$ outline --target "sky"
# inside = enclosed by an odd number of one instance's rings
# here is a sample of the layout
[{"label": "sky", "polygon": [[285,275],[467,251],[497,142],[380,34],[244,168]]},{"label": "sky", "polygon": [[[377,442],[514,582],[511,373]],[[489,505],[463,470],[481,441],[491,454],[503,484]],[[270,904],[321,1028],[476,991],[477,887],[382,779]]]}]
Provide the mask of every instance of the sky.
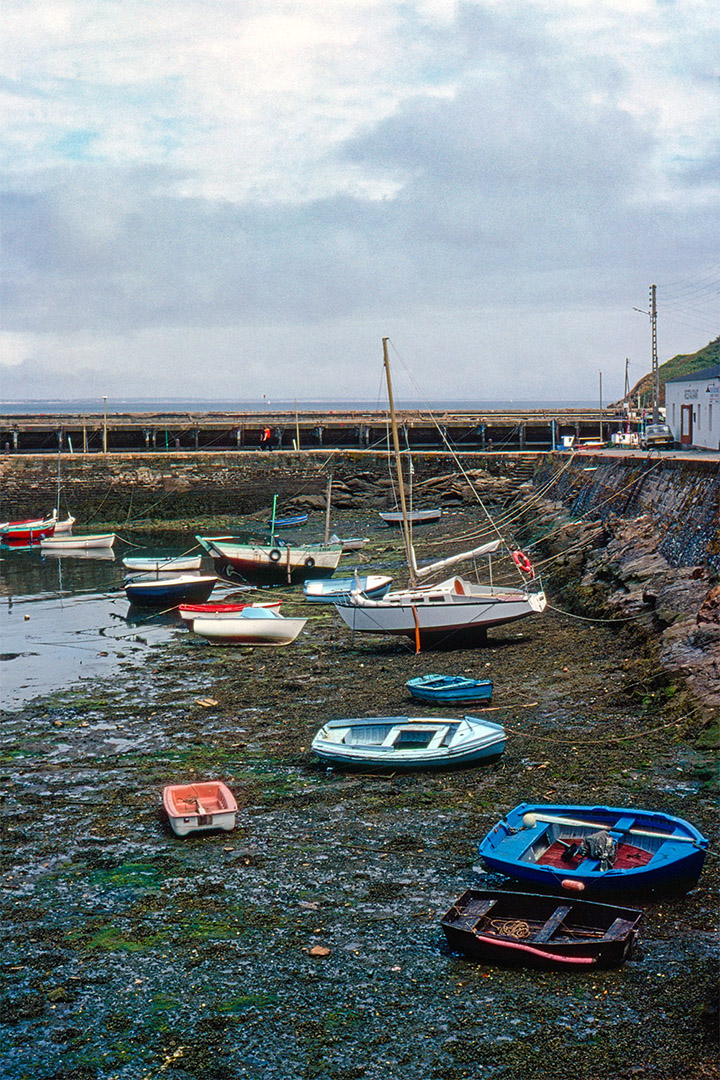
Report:
[{"label": "sky", "polygon": [[614,400],[651,368],[650,285],[656,283],[658,361],[699,349],[720,334],[720,6],[713,0],[174,0],[13,0],[2,7],[2,304],[0,324],[0,398],[147,398],[376,400],[381,392],[382,337],[390,337],[396,396],[423,399]]}]

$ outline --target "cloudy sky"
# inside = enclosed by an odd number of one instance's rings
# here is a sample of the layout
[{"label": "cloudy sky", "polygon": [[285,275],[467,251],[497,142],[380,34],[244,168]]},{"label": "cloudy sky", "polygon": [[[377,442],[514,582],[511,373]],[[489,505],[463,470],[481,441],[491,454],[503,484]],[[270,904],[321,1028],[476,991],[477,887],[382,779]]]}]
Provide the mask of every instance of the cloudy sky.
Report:
[{"label": "cloudy sky", "polygon": [[650,368],[649,286],[657,284],[659,361],[703,346],[720,332],[719,8],[715,0],[123,0],[15,0],[3,6],[3,211],[2,398],[119,396],[232,399],[378,399],[383,335],[391,338],[402,398],[597,400],[600,371],[606,400],[622,395],[627,357],[632,383]]}]

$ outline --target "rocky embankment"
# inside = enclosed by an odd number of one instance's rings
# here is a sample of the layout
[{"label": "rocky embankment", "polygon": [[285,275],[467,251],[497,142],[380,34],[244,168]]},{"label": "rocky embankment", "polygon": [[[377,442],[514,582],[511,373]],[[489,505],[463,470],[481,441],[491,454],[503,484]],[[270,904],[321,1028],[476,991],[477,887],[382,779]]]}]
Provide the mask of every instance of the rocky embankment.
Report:
[{"label": "rocky embankment", "polygon": [[578,611],[601,613],[624,622],[636,638],[657,654],[658,663],[669,675],[681,677],[691,695],[707,710],[720,710],[720,585],[709,566],[673,567],[659,551],[660,537],[650,515],[642,515],[632,520],[617,518],[606,521],[588,520],[577,524],[569,523],[564,509],[552,508],[544,520],[555,523],[556,534],[542,545],[564,583],[563,591],[565,602],[571,601]]}]

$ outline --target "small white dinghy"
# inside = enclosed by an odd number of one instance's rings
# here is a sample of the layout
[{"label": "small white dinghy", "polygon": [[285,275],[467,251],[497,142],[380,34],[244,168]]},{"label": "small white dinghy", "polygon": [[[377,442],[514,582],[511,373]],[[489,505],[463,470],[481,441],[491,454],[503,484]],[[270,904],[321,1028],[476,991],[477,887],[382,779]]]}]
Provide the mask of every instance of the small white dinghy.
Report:
[{"label": "small white dinghy", "polygon": [[287,645],[295,641],[308,619],[287,618],[268,608],[256,608],[248,607],[233,617],[225,618],[193,618],[192,631],[213,644],[226,645],[275,646]]},{"label": "small white dinghy", "polygon": [[458,719],[431,717],[382,716],[331,720],[320,729],[312,741],[312,749],[319,758],[327,763],[353,766],[398,769],[440,767],[470,764],[498,757],[504,749],[507,734],[500,725],[469,716]]},{"label": "small white dinghy", "polygon": [[230,831],[235,827],[237,808],[237,803],[232,793],[225,784],[219,781],[207,781],[165,786],[163,793],[163,802],[172,829],[178,835],[185,835],[191,832],[218,829]]},{"label": "small white dinghy", "polygon": [[155,572],[183,572],[200,569],[202,556],[198,555],[192,556],[173,556],[169,555],[152,557],[136,556],[130,556],[123,558],[122,563],[126,568],[134,573]]},{"label": "small white dinghy", "polygon": [[109,549],[113,547],[116,537],[114,533],[100,534],[74,535],[69,534],[57,535],[43,539],[40,543],[41,551],[78,551],[104,549]]}]

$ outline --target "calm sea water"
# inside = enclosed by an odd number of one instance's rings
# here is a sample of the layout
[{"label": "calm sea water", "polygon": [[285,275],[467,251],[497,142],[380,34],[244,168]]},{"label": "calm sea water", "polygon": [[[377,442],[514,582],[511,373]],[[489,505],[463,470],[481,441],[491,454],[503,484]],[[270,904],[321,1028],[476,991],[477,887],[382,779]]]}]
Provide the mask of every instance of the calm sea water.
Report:
[{"label": "calm sea water", "polygon": [[[291,400],[232,400],[107,398],[107,414],[150,412],[154,413],[263,412],[354,411],[384,411],[387,403],[367,400],[347,401],[333,399]],[[489,411],[578,408],[595,408],[599,403],[585,400],[461,400],[441,400],[425,401],[396,398],[396,408],[424,411],[451,411],[458,410]],[[105,404],[102,398],[56,400],[28,399],[14,401],[0,401],[0,413],[16,415],[73,414],[90,415],[103,413]]]}]

